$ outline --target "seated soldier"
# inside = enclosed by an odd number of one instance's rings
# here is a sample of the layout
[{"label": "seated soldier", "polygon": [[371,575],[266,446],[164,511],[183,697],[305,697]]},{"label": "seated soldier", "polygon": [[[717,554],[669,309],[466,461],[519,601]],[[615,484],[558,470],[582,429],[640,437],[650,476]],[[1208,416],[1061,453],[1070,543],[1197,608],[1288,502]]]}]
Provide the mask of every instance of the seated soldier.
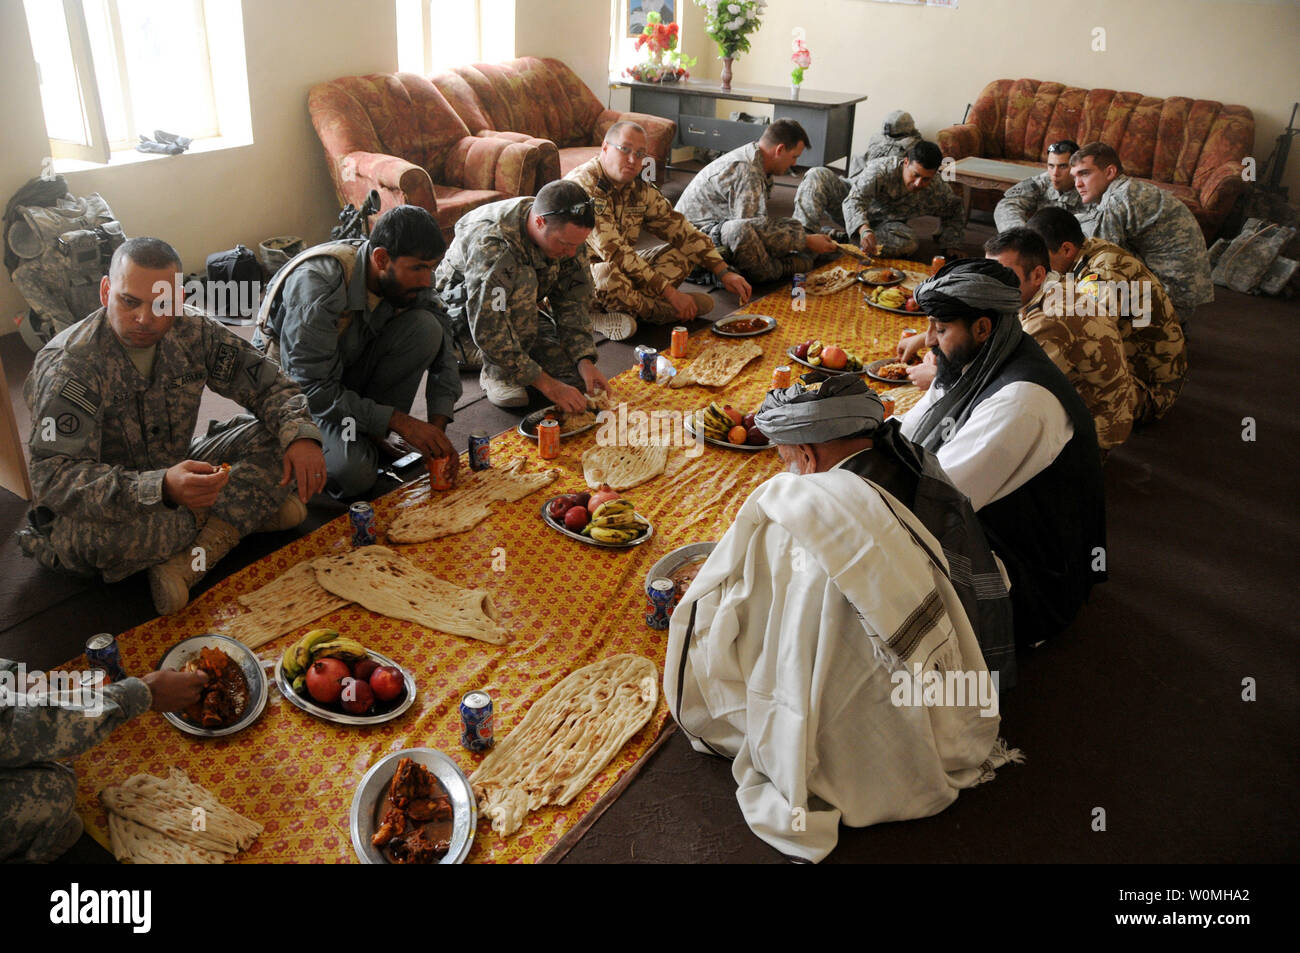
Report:
[{"label": "seated soldier", "polygon": [[783,391],[770,391],[754,421],[776,446],[783,461],[805,475],[843,468],[884,489],[911,510],[940,543],[951,570],[950,579],[963,604],[989,670],[999,674],[999,686],[1005,690],[1015,683],[1015,648],[1011,606],[1004,579],[970,503],[948,480],[934,455],[901,437],[897,419],[885,420],[883,404],[874,391],[855,375],[837,375],[811,391],[798,384]]},{"label": "seated soldier", "polygon": [[[0,703],[0,862],[47,863],[65,854],[79,839],[84,826],[76,810],[76,775],[63,761],[81,755],[108,737],[115,728],[147,711],[180,712],[197,702],[208,675],[204,673],[157,670],[138,678],[130,677],[97,689],[103,695],[93,701],[52,694],[60,704],[28,704]],[[15,663],[0,657],[0,682],[18,679],[23,670]],[[27,694],[27,686],[14,686],[15,693]]]},{"label": "seated soldier", "polygon": [[587,408],[586,395],[610,388],[597,366],[590,311],[592,288],[585,243],[595,221],[591,198],[574,182],[559,180],[544,185],[536,197],[526,196],[481,206],[457,220],[454,240],[437,271],[437,287],[461,336],[468,334],[482,354],[481,384],[491,404],[506,409],[526,407],[530,400],[526,388],[533,387],[564,412],[581,412]]},{"label": "seated soldier", "polygon": [[[794,472],[775,475],[752,492],[672,614],[664,670],[664,700],[696,750],[731,758],[740,809],[753,833],[788,856],[819,862],[836,846],[840,822],[853,827],[931,816],[949,806],[961,791],[990,778],[995,767],[1020,757],[998,738],[997,694],[937,540],[911,512],[887,491],[845,469],[802,474],[802,464],[784,447]],[[933,690],[928,703],[921,698],[921,685],[939,680],[955,687],[953,692]]]},{"label": "seated soldier", "polygon": [[907,111],[895,110],[887,114],[882,123],[881,131],[869,139],[866,152],[852,157],[849,169],[849,178],[853,178],[872,160],[890,157],[905,157],[911,147],[922,140],[921,135],[917,132],[913,118]]},{"label": "seated soldier", "polygon": [[[602,311],[593,317],[594,328],[615,341],[634,334],[637,320],[658,324],[676,323],[707,315],[714,305],[711,296],[698,292],[684,295],[676,287],[699,267],[713,274],[722,287],[736,295],[741,305],[748,301],[752,290],[748,282],[726,264],[711,240],[672,207],[651,182],[642,177],[642,164],[646,154],[646,136],[641,126],[626,120],[614,123],[606,133],[599,155],[572,170],[565,178],[580,185],[594,199],[596,224],[587,240],[591,253],[595,300]],[[664,243],[638,253],[635,247],[643,230],[661,239]]]},{"label": "seated soldier", "polygon": [[1062,140],[1047,146],[1046,171],[1021,181],[1007,189],[994,211],[995,224],[1000,233],[1024,224],[1040,209],[1050,207],[1062,208],[1078,218],[1082,227],[1089,232],[1095,225],[1095,207],[1085,205],[1074,185],[1070,169],[1071,156],[1080,148],[1073,140]]},{"label": "seated soldier", "polygon": [[818,230],[825,215],[830,215],[867,254],[902,258],[915,253],[920,244],[907,221],[920,216],[938,215],[942,227],[937,239],[946,257],[959,258],[965,223],[962,202],[938,175],[943,156],[937,145],[923,140],[909,148],[905,158],[887,157],[870,161],[853,179],[847,179],[828,168],[811,169],[805,174],[795,195],[795,217],[811,230]]},{"label": "seated soldier", "polygon": [[1131,433],[1138,393],[1125,356],[1124,344],[1114,318],[1091,307],[1082,307],[1085,296],[1064,295],[1055,279],[1048,281],[1049,259],[1045,243],[1037,233],[1022,226],[1005,231],[984,243],[986,257],[999,262],[1015,272],[1020,281],[1021,309],[1019,315],[1021,325],[1069,380],[1092,415],[1100,449],[1104,452],[1122,444]]},{"label": "seated soldier", "polygon": [[[134,238],[116,249],[100,290],[103,308],[56,336],[38,354],[24,391],[33,419],[30,472],[34,495],[31,527],[19,533],[22,550],[45,566],[115,582],[146,568],[156,610],[164,616],[187,606],[190,588],[247,533],[295,527],[306,515],[306,500],[324,488],[326,475],[318,428],[312,423],[305,397],[275,363],[214,319],[181,310],[181,261],[170,245],[153,238]],[[209,427],[206,438],[193,438],[204,386],[247,407],[254,414]],[[293,479],[297,484],[296,496],[284,489]]]},{"label": "seated soldier", "polygon": [[[1162,284],[1137,256],[1100,237],[1086,238],[1074,217],[1055,209],[1043,209],[1030,219],[1028,227],[1044,239],[1052,269],[1060,274],[1063,282],[1071,282],[1074,299],[1091,298],[1096,312],[1109,314],[1117,324],[1136,391],[1134,419],[1137,426],[1159,420],[1174,404],[1185,383],[1188,371],[1187,343],[1175,308]],[[1102,297],[1101,288],[1116,289],[1127,286],[1128,296],[1113,294]]]},{"label": "seated soldier", "polygon": [[1214,301],[1210,261],[1202,230],[1187,205],[1168,190],[1127,176],[1117,152],[1109,145],[1095,141],[1084,146],[1071,157],[1071,170],[1077,189],[1084,202],[1097,208],[1093,237],[1109,242],[1137,255],[1164,286],[1185,331],[1197,306]]},{"label": "seated soldier", "polygon": [[990,545],[1009,571],[1018,645],[1036,645],[1067,627],[1095,583],[1106,579],[1104,498],[1099,454],[1092,418],[1076,391],[1017,320],[1021,292],[1016,274],[995,261],[969,259],[948,264],[916,289],[916,300],[930,320],[927,340],[939,363],[935,381],[902,421],[902,435],[935,453],[945,473],[976,509]]},{"label": "seated soldier", "polygon": [[805,131],[796,121],[782,118],[768,125],[758,140],[719,157],[694,176],[677,203],[676,210],[713,241],[728,262],[750,282],[770,282],[813,269],[815,255],[839,253],[835,243],[823,235],[807,233],[800,222],[792,218],[768,217],[767,206],[775,175],[788,172],[810,142]]},{"label": "seated soldier", "polygon": [[[381,215],[366,242],[332,242],[310,248],[285,265],[269,286],[259,313],[259,331],[253,342],[267,351],[304,390],[314,419],[323,435],[329,492],[336,497],[354,497],[368,492],[377,481],[380,449],[391,456],[406,449],[388,442],[390,430],[428,457],[448,457],[453,480],[460,458],[445,434],[461,391],[459,373],[451,342],[450,323],[439,300],[430,290],[433,271],[447,247],[435,220],[424,208],[403,204]],[[409,414],[426,370],[426,422]]]}]

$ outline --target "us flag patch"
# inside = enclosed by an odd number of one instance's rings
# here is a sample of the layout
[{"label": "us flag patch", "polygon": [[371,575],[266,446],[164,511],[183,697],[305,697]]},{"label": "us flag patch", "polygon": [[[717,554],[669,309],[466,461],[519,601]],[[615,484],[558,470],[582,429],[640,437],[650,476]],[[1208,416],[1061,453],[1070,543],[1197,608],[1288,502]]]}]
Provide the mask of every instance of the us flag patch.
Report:
[{"label": "us flag patch", "polygon": [[82,383],[75,379],[69,379],[59,392],[60,396],[75,406],[92,415],[96,414],[99,406],[99,396],[90,390]]}]

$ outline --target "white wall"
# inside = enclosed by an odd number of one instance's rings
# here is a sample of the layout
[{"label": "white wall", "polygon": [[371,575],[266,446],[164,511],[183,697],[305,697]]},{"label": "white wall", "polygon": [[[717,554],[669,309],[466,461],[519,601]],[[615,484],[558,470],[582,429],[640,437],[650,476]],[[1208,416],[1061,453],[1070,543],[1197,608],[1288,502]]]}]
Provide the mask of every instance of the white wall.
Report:
[{"label": "white wall", "polygon": [[608,91],[610,31],[609,21],[610,7],[608,0],[518,0],[515,6],[515,56],[557,57],[571,67],[588,86],[602,103],[608,102]]}]

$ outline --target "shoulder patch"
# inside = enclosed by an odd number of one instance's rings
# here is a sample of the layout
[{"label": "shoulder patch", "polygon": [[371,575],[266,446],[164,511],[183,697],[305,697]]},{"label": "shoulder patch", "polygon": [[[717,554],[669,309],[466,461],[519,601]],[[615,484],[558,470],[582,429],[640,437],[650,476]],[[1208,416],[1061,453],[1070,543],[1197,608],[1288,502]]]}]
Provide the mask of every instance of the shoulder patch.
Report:
[{"label": "shoulder patch", "polygon": [[66,412],[56,417],[55,424],[58,433],[68,436],[74,435],[80,430],[81,424],[80,418],[74,413],[70,412]]},{"label": "shoulder patch", "polygon": [[75,406],[92,415],[97,413],[101,397],[77,379],[73,378],[67,381],[59,391],[59,395]]},{"label": "shoulder patch", "polygon": [[233,380],[236,370],[238,355],[238,349],[233,345],[224,343],[219,345],[211,373],[212,378],[221,384],[228,384]]}]

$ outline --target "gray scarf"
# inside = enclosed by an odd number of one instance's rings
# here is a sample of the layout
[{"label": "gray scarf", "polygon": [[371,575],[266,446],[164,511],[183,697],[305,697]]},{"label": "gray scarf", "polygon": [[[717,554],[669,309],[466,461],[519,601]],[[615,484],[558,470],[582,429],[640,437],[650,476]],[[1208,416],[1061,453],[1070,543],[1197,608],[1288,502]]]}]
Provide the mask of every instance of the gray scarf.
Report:
[{"label": "gray scarf", "polygon": [[861,379],[851,375],[838,375],[826,381],[816,390],[808,390],[798,383],[784,390],[770,390],[754,420],[757,428],[775,444],[814,444],[873,431],[884,421],[883,405],[877,395]]}]

